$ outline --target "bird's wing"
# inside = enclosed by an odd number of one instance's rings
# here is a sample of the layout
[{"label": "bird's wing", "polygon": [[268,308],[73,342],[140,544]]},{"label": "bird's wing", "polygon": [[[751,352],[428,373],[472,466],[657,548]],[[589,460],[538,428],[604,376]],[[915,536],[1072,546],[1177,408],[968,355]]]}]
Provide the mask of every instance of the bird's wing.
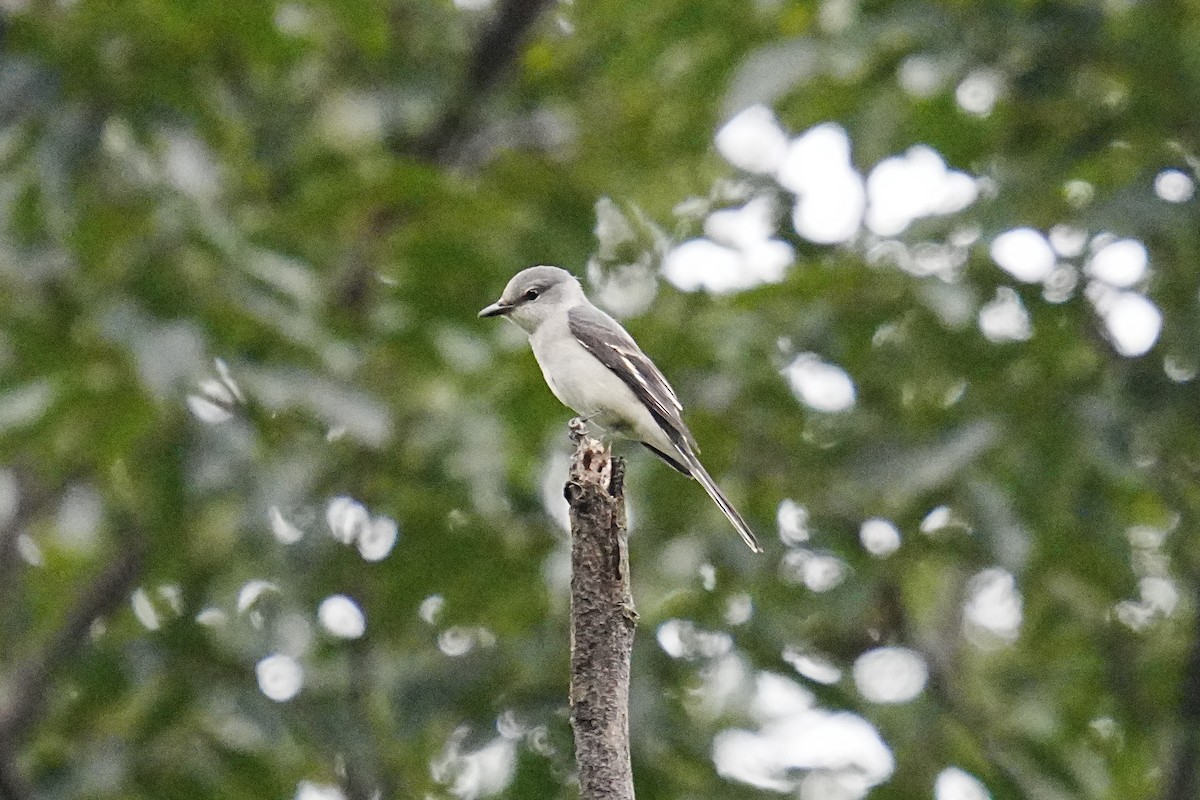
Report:
[{"label": "bird's wing", "polygon": [[645,406],[678,448],[699,452],[697,445],[681,416],[682,407],[674,391],[660,371],[619,324],[604,312],[590,305],[579,305],[568,310],[569,330],[579,343],[625,383]]},{"label": "bird's wing", "polygon": [[572,307],[568,312],[569,330],[579,343],[626,384],[664,430],[678,451],[678,459],[649,445],[650,449],[678,470],[695,477],[729,520],[751,550],[762,553],[762,548],[745,520],[729,501],[699,461],[697,444],[681,418],[682,406],[666,379],[621,326],[604,312],[589,305]]}]

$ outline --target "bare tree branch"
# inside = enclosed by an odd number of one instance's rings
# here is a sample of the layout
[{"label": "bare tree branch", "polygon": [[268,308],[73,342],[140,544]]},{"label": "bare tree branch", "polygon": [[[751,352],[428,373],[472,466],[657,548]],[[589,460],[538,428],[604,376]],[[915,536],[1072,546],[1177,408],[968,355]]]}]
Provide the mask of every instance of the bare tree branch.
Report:
[{"label": "bare tree branch", "polygon": [[626,537],[623,489],[623,464],[599,442],[587,436],[582,423],[572,421],[572,438],[577,443],[565,492],[570,508],[572,543],[571,610],[572,637],[570,699],[582,800],[634,800],[628,718],[630,659],[637,616],[632,601]]},{"label": "bare tree branch", "polygon": [[31,796],[23,779],[15,772],[15,761],[19,742],[34,723],[44,704],[55,671],[78,651],[86,641],[93,621],[109,613],[124,601],[141,573],[145,547],[144,539],[139,535],[127,537],[126,548],[95,577],[80,594],[60,627],[39,650],[14,668],[5,678],[6,693],[0,698],[0,763],[0,792],[4,797],[21,798]]},{"label": "bare tree branch", "polygon": [[417,154],[443,164],[452,164],[470,136],[470,127],[476,113],[494,89],[507,74],[515,61],[530,30],[543,11],[552,4],[552,0],[503,0],[492,21],[478,40],[458,94],[451,102],[439,121],[417,145],[415,149]]},{"label": "bare tree branch", "polygon": [[[510,71],[535,23],[554,0],[502,0],[494,16],[479,38],[472,52],[459,89],[448,100],[437,122],[416,140],[393,140],[390,144],[396,154],[420,159],[442,166],[461,166],[466,151],[479,132],[480,110]],[[384,241],[389,233],[407,222],[403,213],[395,204],[386,204],[375,210],[359,244],[347,257],[348,263],[339,282],[343,307],[360,310],[371,305],[363,300],[373,288],[375,271],[367,265],[373,242]]]}]

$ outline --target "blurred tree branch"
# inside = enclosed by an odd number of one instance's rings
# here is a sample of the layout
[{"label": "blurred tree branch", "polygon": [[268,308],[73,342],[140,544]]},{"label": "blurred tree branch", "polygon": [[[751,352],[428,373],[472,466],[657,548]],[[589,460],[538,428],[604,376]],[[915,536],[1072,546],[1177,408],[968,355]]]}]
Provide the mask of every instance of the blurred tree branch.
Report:
[{"label": "blurred tree branch", "polygon": [[571,707],[582,800],[633,800],[628,717],[630,662],[636,619],[630,587],[623,490],[624,463],[599,442],[587,436],[582,422],[572,421],[572,439],[577,443],[565,492],[570,508],[572,544],[571,611]]},{"label": "blurred tree branch", "polygon": [[991,768],[992,789],[1001,789],[1005,796],[1027,796],[1036,792],[1027,776],[1023,775],[1012,754],[1020,751],[1020,743],[1000,733],[984,711],[958,686],[957,677],[962,671],[958,664],[960,613],[966,599],[966,581],[964,575],[943,589],[948,600],[944,606],[941,630],[936,639],[919,636],[912,623],[900,586],[890,579],[883,580],[878,587],[878,602],[881,628],[888,633],[888,638],[914,650],[921,655],[928,669],[928,693],[946,712],[948,721],[962,737],[964,742],[970,742],[978,757]]},{"label": "blurred tree branch", "polygon": [[[426,133],[414,141],[393,141],[392,150],[400,155],[417,158],[441,166],[451,166],[460,162],[464,151],[475,133],[473,129],[488,98],[508,73],[519,55],[521,46],[544,10],[552,5],[551,0],[504,0],[476,42],[460,87],[447,103],[438,120]],[[360,251],[351,253],[346,274],[340,281],[341,305],[360,310],[367,306],[364,299],[370,290],[373,271],[367,267],[367,260]],[[393,203],[374,209],[367,231],[367,240],[383,241],[391,230],[403,224],[404,216]],[[364,241],[358,244],[360,250],[368,249]]]},{"label": "blurred tree branch", "polygon": [[530,30],[545,9],[553,4],[549,0],[503,0],[494,18],[477,41],[461,87],[437,123],[416,145],[414,153],[441,164],[454,164],[470,136],[470,126],[477,112],[514,63]]},{"label": "blurred tree branch", "polygon": [[5,677],[5,690],[0,708],[0,794],[7,798],[19,798],[30,795],[23,780],[15,771],[16,752],[19,742],[34,723],[45,701],[53,674],[82,647],[95,620],[111,612],[125,600],[141,573],[146,547],[145,539],[139,532],[125,537],[125,548],[81,591],[60,627],[39,650],[11,669]]}]

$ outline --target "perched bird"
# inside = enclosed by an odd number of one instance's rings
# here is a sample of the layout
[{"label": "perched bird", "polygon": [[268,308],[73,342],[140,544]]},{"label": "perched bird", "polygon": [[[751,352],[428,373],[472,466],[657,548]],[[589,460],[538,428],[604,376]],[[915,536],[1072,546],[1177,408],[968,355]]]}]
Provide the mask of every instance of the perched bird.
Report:
[{"label": "perched bird", "polygon": [[554,266],[536,266],[521,271],[510,280],[498,301],[479,311],[479,317],[505,316],[526,332],[546,382],[557,399],[580,415],[616,436],[637,440],[681,473],[697,479],[753,552],[763,552],[748,524],[720,490],[698,459],[698,445],[681,417],[682,405],[664,376],[616,320],[589,302],[575,276]]}]

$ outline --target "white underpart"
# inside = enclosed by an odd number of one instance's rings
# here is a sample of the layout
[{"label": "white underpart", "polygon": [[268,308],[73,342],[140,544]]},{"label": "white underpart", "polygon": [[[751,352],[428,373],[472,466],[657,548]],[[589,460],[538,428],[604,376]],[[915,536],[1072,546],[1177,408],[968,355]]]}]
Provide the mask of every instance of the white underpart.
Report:
[{"label": "white underpart", "polygon": [[[572,410],[615,435],[645,442],[667,454],[678,452],[647,408],[624,381],[584,348],[570,331],[565,312],[546,319],[530,337],[532,349],[548,385],[557,399]],[[622,356],[628,366],[636,374],[626,357]]]}]

